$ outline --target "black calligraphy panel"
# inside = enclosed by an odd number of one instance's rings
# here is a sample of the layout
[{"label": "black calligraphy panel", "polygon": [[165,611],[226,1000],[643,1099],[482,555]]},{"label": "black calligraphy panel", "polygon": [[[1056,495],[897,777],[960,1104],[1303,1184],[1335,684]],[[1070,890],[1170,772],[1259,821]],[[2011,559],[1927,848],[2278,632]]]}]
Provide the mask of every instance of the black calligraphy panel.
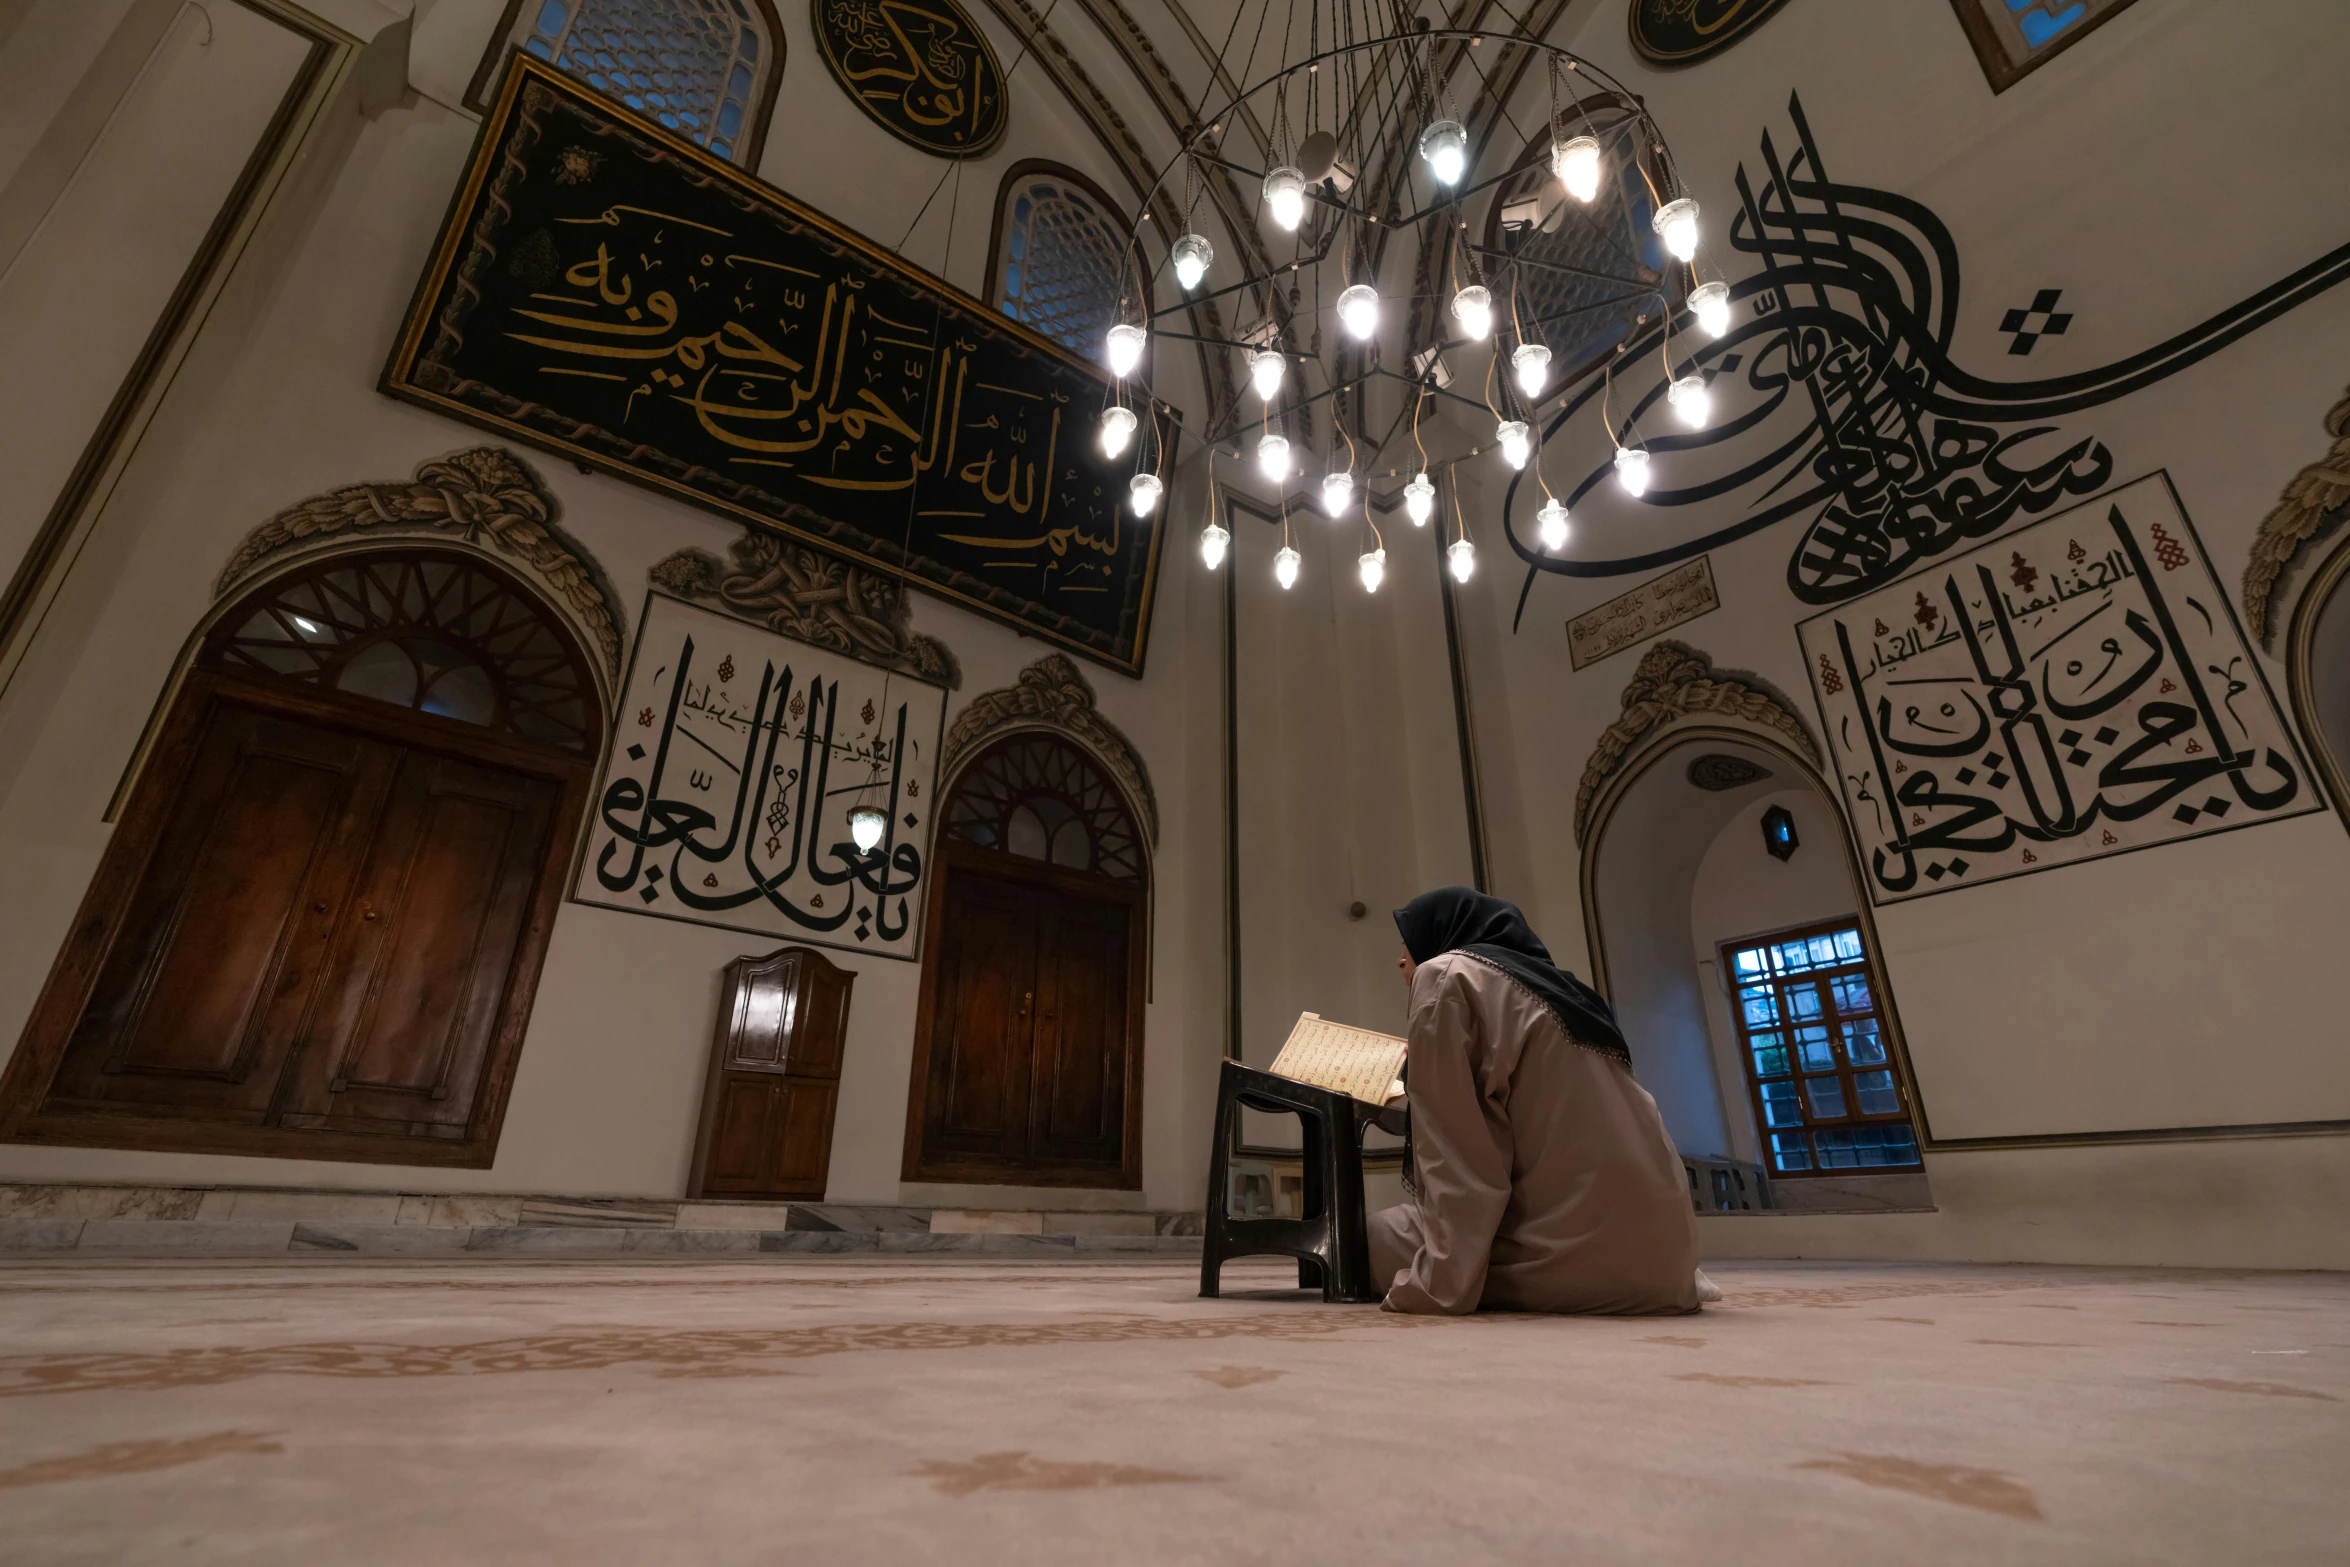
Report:
[{"label": "black calligraphy panel", "polygon": [[1798,630],[1844,800],[1863,852],[1872,901],[1883,904],[2322,809],[2299,752],[2168,480],[2159,474],[2015,532],[1803,623]]},{"label": "black calligraphy panel", "polygon": [[[533,61],[518,55],[481,137],[383,380],[391,394],[609,469],[637,482],[844,553],[1131,674],[1142,668],[1163,513],[1138,519],[1125,503],[1134,460],[1110,461],[1092,437],[1110,389],[1101,371],[838,225]],[[1166,475],[1173,423],[1155,407],[1141,447]]]},{"label": "black calligraphy panel", "polygon": [[991,151],[1006,131],[1009,115],[1006,79],[984,34],[956,0],[811,0],[811,22],[820,50],[835,79],[864,112],[898,138],[925,151],[951,158],[972,158]]},{"label": "black calligraphy panel", "polygon": [[1631,0],[1628,23],[1634,48],[1648,63],[1667,66],[1690,65],[1724,51],[1782,6],[1785,0]]}]

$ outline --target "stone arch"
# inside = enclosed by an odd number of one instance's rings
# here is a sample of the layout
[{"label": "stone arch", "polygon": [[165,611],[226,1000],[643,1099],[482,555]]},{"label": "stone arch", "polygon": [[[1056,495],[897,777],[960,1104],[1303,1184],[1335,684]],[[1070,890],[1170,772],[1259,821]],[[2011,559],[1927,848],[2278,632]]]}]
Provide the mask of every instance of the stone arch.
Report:
[{"label": "stone arch", "polygon": [[1094,690],[1071,659],[1055,652],[1024,668],[1014,685],[978,694],[954,720],[943,742],[938,784],[941,798],[951,798],[964,769],[993,741],[1021,730],[1047,730],[1072,740],[1105,770],[1141,828],[1147,850],[1155,850],[1159,825],[1155,793],[1144,761],[1129,739],[1096,709]]}]

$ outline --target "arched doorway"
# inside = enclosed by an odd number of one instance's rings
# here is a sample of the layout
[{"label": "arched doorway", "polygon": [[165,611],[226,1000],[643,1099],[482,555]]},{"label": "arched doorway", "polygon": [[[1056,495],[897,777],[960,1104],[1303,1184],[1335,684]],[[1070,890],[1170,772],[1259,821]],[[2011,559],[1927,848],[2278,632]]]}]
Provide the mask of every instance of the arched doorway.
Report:
[{"label": "arched doorway", "polygon": [[933,886],[910,1090],[903,1176],[906,1180],[1138,1188],[1140,1183],[1142,1027],[1149,895],[1147,858],[1132,810],[1103,767],[1076,744],[1050,731],[1024,731],[997,741],[976,755],[951,784]]},{"label": "arched doorway", "polygon": [[19,1141],[413,1164],[489,1166],[603,724],[590,664],[553,610],[484,558],[461,549],[420,547],[318,557],[244,594],[202,636],[0,1090],[7,1137]]},{"label": "arched doorway", "polygon": [[2350,537],[2338,542],[2315,568],[2293,611],[2286,647],[2288,686],[2295,714],[2315,760],[2318,776],[2346,824],[2350,824],[2350,593],[2342,586],[2350,577]]},{"label": "arched doorway", "polygon": [[1581,886],[1594,970],[1624,1026],[1640,1081],[1655,1097],[1682,1154],[1758,1166],[1768,1173],[1778,1208],[1874,1208],[1927,1206],[1919,1114],[1875,931],[1838,806],[1811,762],[1777,739],[1753,728],[1685,724],[1663,731],[1627,758],[1595,803],[1584,848]]}]

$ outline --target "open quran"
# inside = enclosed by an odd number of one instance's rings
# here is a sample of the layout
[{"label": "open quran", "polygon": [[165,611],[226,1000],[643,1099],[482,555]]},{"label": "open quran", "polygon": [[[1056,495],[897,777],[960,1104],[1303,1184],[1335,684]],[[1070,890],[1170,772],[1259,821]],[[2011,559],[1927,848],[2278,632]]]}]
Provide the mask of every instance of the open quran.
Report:
[{"label": "open quran", "polygon": [[1326,1020],[1313,1012],[1304,1012],[1269,1069],[1275,1075],[1347,1095],[1370,1105],[1386,1105],[1403,1096],[1405,1086],[1398,1080],[1407,1056],[1407,1040]]}]

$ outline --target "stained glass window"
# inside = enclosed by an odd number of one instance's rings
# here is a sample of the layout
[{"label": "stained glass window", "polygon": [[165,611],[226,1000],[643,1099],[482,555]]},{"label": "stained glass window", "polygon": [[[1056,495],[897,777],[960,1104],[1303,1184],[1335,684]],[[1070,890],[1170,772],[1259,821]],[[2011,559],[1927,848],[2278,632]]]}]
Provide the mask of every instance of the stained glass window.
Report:
[{"label": "stained glass window", "polygon": [[269,584],[234,607],[207,639],[202,666],[234,673],[300,682],[502,731],[531,742],[584,754],[597,743],[592,679],[547,610],[494,573],[458,554],[401,552],[337,557]]},{"label": "stained glass window", "polygon": [[1140,880],[1145,869],[1140,839],[1121,795],[1106,773],[1078,747],[1047,733],[1015,735],[993,746],[965,772],[949,808],[945,831],[950,837],[981,847],[1072,870],[1119,880]]},{"label": "stained glass window", "polygon": [[2135,0],[1953,0],[1961,23],[1995,92],[2005,88],[2127,7]]},{"label": "stained glass window", "polygon": [[767,0],[515,0],[506,26],[470,95],[478,108],[492,91],[509,51],[516,48],[565,70],[641,114],[739,164],[754,165],[780,62],[781,39]]},{"label": "stained glass window", "polygon": [[999,309],[1007,316],[1091,359],[1102,355],[1105,333],[1115,320],[1122,292],[1135,286],[1125,269],[1127,220],[1102,197],[1064,171],[1030,165],[1014,171],[1004,184],[999,211],[993,284]]},{"label": "stained glass window", "polygon": [[1915,1132],[1884,1044],[1860,930],[1842,922],[1729,944],[1723,948],[1746,1071],[1773,1175],[1798,1176],[1917,1167],[1920,1163]]}]

